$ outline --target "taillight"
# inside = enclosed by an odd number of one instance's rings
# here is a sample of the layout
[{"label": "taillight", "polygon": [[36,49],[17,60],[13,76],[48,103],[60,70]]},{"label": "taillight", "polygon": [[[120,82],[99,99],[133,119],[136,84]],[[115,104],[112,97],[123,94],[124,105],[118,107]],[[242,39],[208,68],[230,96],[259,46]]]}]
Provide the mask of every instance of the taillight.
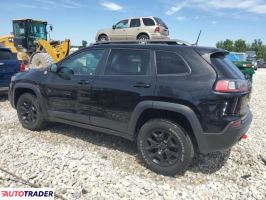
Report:
[{"label": "taillight", "polygon": [[155,33],[160,33],[160,27],[158,25],[155,29]]},{"label": "taillight", "polygon": [[20,72],[26,71],[25,70],[25,66],[22,62],[20,65]]},{"label": "taillight", "polygon": [[243,67],[251,67],[253,65],[249,64],[243,64]]},{"label": "taillight", "polygon": [[214,91],[215,90],[217,92],[231,93],[238,92],[247,92],[249,90],[248,81],[246,80],[218,80],[215,85]]}]

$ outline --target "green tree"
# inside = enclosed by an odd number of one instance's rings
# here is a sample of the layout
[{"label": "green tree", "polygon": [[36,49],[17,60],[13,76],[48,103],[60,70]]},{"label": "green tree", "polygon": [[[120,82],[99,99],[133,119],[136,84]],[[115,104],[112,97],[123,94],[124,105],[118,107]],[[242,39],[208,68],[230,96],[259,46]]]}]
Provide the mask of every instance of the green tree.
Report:
[{"label": "green tree", "polygon": [[220,41],[216,43],[216,47],[219,48],[223,49],[224,47],[224,42],[222,41]]},{"label": "green tree", "polygon": [[266,62],[266,45],[264,45],[261,39],[256,39],[250,44],[246,43],[246,41],[241,39],[234,41],[227,39],[228,40],[216,42],[216,46],[217,48],[221,48],[230,51],[241,52],[245,52],[249,50],[256,51],[257,57],[259,59],[264,59]]},{"label": "green tree", "polygon": [[87,41],[83,40],[82,41],[82,47],[86,47],[87,45]]},{"label": "green tree", "polygon": [[246,52],[247,50],[247,45],[245,41],[246,40],[239,39],[235,41],[234,44],[234,51],[237,52]]},{"label": "green tree", "polygon": [[227,38],[224,42],[224,49],[228,51],[234,51],[234,42],[232,40],[228,39]]},{"label": "green tree", "polygon": [[233,51],[234,49],[234,42],[231,40],[227,39],[224,41],[220,41],[216,43],[216,47],[219,48],[225,49],[225,50],[229,51]]},{"label": "green tree", "polygon": [[255,39],[253,43],[252,42],[250,50],[256,51],[257,57],[259,59],[264,58],[266,52],[265,51],[265,45],[264,47],[263,43],[261,39]]}]

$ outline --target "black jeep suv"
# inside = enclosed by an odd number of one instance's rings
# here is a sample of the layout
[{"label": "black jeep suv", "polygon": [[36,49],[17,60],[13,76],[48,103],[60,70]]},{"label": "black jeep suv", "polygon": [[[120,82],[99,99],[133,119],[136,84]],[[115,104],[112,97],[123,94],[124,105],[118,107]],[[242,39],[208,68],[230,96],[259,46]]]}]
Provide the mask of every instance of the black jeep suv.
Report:
[{"label": "black jeep suv", "polygon": [[172,175],[184,172],[189,165],[197,148],[199,152],[206,153],[228,149],[243,137],[247,132],[252,120],[252,115],[248,105],[251,86],[238,69],[225,57],[227,52],[221,49],[191,46],[171,41],[151,42],[111,42],[97,43],[74,53],[59,62],[44,69],[34,70],[20,73],[13,77],[10,85],[9,98],[13,107],[17,109],[18,117],[23,127],[32,130],[42,130],[49,121],[64,123],[120,136],[136,142],[140,157],[147,166],[154,171],[166,175]]}]

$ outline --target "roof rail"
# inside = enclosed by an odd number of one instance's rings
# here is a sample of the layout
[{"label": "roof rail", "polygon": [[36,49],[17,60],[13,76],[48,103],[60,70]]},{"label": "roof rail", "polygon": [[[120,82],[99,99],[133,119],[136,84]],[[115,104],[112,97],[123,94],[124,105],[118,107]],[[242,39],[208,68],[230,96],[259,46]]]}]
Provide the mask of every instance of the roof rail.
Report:
[{"label": "roof rail", "polygon": [[123,40],[125,41],[119,40],[115,40],[117,41],[102,41],[91,44],[94,45],[113,44],[144,44],[142,45],[149,44],[162,44],[173,45],[177,45],[192,46],[188,42],[180,40]]}]

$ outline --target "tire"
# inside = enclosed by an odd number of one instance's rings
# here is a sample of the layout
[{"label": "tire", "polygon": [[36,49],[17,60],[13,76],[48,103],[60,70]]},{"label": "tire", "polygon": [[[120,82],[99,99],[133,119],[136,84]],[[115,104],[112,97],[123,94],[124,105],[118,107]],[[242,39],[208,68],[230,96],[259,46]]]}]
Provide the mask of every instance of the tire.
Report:
[{"label": "tire", "polygon": [[190,164],[194,156],[194,150],[192,142],[189,136],[183,128],[177,124],[165,119],[154,119],[145,123],[141,128],[137,138],[137,142],[138,152],[141,159],[145,164],[148,168],[157,173],[168,176],[173,176],[177,174],[183,174]]},{"label": "tire", "polygon": [[107,35],[103,34],[99,36],[98,41],[100,42],[109,41],[109,39]]},{"label": "tire", "polygon": [[50,55],[46,53],[36,53],[32,55],[30,63],[31,67],[35,68],[46,67],[54,63],[54,62]]},{"label": "tire", "polygon": [[142,34],[138,36],[137,39],[138,40],[149,40],[150,39],[148,35],[144,34]]},{"label": "tire", "polygon": [[34,131],[38,131],[44,129],[47,124],[47,123],[42,114],[40,105],[36,97],[36,96],[33,95],[29,93],[23,93],[19,98],[16,106],[17,110],[17,114],[20,122],[24,128]]}]

